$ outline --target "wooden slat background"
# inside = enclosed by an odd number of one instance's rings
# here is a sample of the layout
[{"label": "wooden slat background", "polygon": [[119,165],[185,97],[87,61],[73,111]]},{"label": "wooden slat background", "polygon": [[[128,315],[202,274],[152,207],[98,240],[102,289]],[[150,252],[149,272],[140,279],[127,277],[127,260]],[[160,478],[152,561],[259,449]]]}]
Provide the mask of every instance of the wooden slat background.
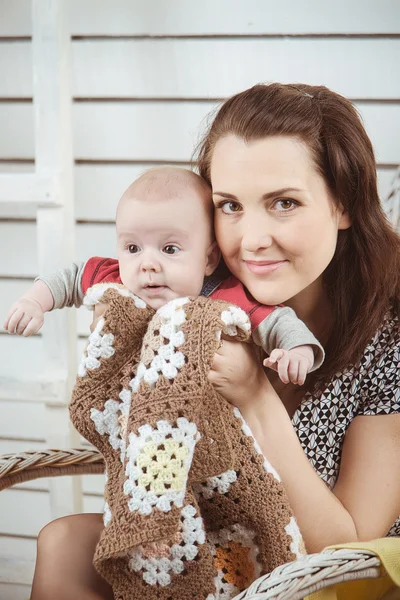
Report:
[{"label": "wooden slat background", "polygon": [[[395,168],[400,162],[400,79],[398,75],[400,60],[400,2],[393,0],[338,0],[334,3],[322,3],[318,0],[218,0],[167,0],[68,0],[71,33],[75,199],[77,251],[75,260],[84,260],[93,254],[115,256],[114,214],[119,195],[147,167],[162,161],[188,165],[194,148],[220,100],[254,83],[277,80],[327,85],[353,100],[363,118],[375,148],[381,197],[387,197]],[[0,172],[31,172],[34,168],[30,0],[0,0]],[[0,598],[20,600],[29,596],[29,578],[35,553],[35,537],[42,526],[51,518],[47,480],[42,480],[17,486],[0,494],[0,563],[4,557],[22,562],[20,570],[13,567],[0,569]],[[25,384],[36,380],[44,368],[40,335],[26,340],[0,333],[0,452],[45,448],[47,431],[44,406],[28,397],[15,401],[1,391],[8,377],[17,377]],[[0,207],[0,324],[11,302],[23,292],[37,274],[35,214],[32,208],[7,205]],[[101,510],[102,476],[84,478],[84,510]],[[82,308],[78,312],[78,347],[81,352],[91,315]]]}]

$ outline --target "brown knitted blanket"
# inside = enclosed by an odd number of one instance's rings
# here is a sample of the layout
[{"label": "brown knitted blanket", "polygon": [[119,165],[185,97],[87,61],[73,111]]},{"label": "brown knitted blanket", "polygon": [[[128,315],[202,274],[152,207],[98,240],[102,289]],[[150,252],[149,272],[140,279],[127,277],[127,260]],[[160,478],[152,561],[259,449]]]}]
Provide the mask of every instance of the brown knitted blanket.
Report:
[{"label": "brown knitted blanket", "polygon": [[89,290],[84,303],[90,306],[100,301],[108,304],[109,308],[90,336],[81,364],[70,408],[71,419],[80,433],[101,451],[106,465],[104,529],[95,553],[94,566],[113,587],[115,600],[150,599],[179,600],[229,600],[260,576],[302,554],[304,550],[301,536],[278,475],[263,455],[239,411],[227,403],[208,382],[207,375],[222,332],[243,341],[249,338],[249,322],[243,310],[226,303],[205,298],[174,300],[155,312],[121,285],[100,283]]}]

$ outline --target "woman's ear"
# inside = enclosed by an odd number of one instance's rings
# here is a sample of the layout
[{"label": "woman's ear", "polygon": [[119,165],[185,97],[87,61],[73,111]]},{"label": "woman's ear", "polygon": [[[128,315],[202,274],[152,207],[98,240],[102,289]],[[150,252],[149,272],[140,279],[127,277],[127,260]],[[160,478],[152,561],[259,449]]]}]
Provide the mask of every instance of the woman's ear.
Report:
[{"label": "woman's ear", "polygon": [[352,224],[350,216],[348,212],[340,205],[338,209],[338,230],[344,230],[350,228]]},{"label": "woman's ear", "polygon": [[206,266],[205,275],[208,276],[214,272],[218,265],[221,257],[221,253],[216,241],[209,246],[207,253],[207,262]]}]

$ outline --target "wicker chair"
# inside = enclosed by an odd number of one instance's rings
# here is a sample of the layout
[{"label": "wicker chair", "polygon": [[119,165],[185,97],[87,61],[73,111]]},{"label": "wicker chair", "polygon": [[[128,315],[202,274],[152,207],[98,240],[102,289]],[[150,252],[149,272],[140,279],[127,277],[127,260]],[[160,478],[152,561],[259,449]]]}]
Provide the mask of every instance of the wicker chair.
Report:
[{"label": "wicker chair", "polygon": [[[373,552],[357,550],[326,550],[318,554],[312,554],[294,562],[278,567],[271,573],[256,580],[247,590],[236,596],[235,600],[299,600],[312,593],[340,582],[382,577],[385,573],[378,558]],[[27,452],[16,454],[8,454],[0,456],[0,491],[22,482],[39,478],[66,475],[100,474],[104,472],[103,458],[97,450],[85,449],[70,449],[66,450],[51,450]]]}]

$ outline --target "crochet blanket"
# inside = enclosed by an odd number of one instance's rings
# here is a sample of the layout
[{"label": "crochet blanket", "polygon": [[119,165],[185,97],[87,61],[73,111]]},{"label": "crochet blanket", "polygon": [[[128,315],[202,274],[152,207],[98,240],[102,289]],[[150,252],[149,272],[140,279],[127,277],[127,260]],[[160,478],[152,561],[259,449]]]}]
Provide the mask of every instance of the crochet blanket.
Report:
[{"label": "crochet blanket", "polygon": [[90,307],[101,301],[110,306],[90,337],[80,365],[70,407],[71,418],[78,431],[104,454],[106,469],[104,528],[94,556],[95,567],[113,588],[115,600],[149,599],[180,600],[229,600],[260,576],[304,553],[302,539],[279,476],[263,455],[239,411],[224,400],[206,379],[222,333],[242,341],[249,339],[250,327],[247,315],[239,308],[217,300],[180,298],[169,303],[156,312],[119,284],[98,284],[88,291],[84,304]]}]

